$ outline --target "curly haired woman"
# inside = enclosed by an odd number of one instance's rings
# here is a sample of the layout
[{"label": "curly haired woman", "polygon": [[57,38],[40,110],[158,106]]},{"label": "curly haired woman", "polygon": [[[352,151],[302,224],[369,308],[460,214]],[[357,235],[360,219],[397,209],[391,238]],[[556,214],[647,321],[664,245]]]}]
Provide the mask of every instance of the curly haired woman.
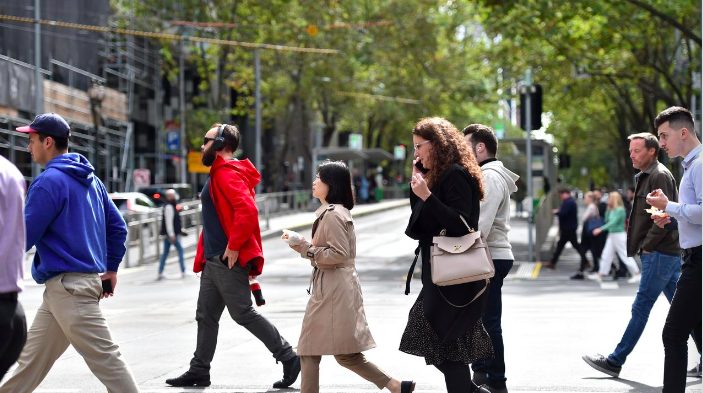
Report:
[{"label": "curly haired woman", "polygon": [[483,281],[440,287],[432,282],[430,266],[430,249],[433,237],[446,230],[446,236],[462,236],[470,232],[468,227],[477,228],[483,191],[481,170],[470,148],[454,125],[442,118],[433,117],[420,120],[411,131],[415,150],[410,199],[412,210],[411,217],[405,233],[419,243],[418,247],[422,265],[422,289],[408,316],[408,322],[400,344],[400,351],[423,357],[428,365],[433,365],[443,373],[448,393],[489,392],[483,387],[477,387],[471,380],[470,364],[479,359],[492,357],[493,352],[490,339],[481,321],[481,316],[485,301],[485,292],[472,301],[487,285]]}]

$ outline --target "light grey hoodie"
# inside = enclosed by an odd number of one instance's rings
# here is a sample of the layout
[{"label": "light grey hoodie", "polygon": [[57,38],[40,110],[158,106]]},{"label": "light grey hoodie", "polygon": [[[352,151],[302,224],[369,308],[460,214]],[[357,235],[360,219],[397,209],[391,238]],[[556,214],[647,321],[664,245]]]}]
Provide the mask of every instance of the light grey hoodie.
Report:
[{"label": "light grey hoodie", "polygon": [[512,249],[508,236],[510,228],[510,194],[518,190],[515,183],[519,176],[504,167],[502,161],[491,161],[481,166],[484,184],[484,198],[480,204],[479,228],[487,244],[493,259],[514,260]]}]

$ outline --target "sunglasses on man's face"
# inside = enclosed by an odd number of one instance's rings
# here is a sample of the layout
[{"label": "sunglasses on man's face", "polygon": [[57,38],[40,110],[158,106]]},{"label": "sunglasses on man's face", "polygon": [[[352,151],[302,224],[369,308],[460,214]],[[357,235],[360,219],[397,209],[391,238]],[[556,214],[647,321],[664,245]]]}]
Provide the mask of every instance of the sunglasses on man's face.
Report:
[{"label": "sunglasses on man's face", "polygon": [[213,141],[217,138],[208,137],[204,137],[203,140],[203,145],[205,145],[209,143],[211,141]]}]

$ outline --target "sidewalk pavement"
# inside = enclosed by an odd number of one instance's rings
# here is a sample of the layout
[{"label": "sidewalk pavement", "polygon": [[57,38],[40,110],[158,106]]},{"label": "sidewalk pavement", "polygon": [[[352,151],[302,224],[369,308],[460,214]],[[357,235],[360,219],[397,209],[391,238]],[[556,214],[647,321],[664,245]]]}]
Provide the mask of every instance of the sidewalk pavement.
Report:
[{"label": "sidewalk pavement", "polygon": [[[283,229],[298,231],[311,227],[315,220],[315,216],[309,212],[303,212],[276,217],[270,219],[269,229],[261,232],[262,239],[267,239],[281,235]],[[356,205],[352,211],[353,217],[360,217],[378,212],[392,209],[403,206],[409,206],[409,199],[398,199],[388,200],[376,203]]]},{"label": "sidewalk pavement", "polygon": [[[506,280],[521,279],[563,279],[573,274],[578,268],[580,260],[577,253],[568,245],[561,256],[557,270],[545,272],[541,267],[540,255],[546,258],[550,256],[558,235],[556,220],[551,229],[547,239],[541,250],[533,250],[537,262],[528,262],[527,227],[526,219],[514,216],[511,220],[510,239],[515,257],[515,265]],[[300,212],[270,218],[268,229],[261,232],[262,239],[270,239],[281,235],[283,229],[302,231],[311,227],[315,219],[313,212]],[[360,217],[409,205],[409,199],[399,199],[387,200],[376,203],[358,205],[353,208],[353,217]],[[186,269],[190,270],[188,262],[195,256],[195,249],[198,237],[193,233],[180,239],[184,250],[184,257],[186,261]],[[159,261],[143,264],[137,263],[138,248],[134,247],[129,251],[132,255],[129,265],[123,261],[121,271],[148,265],[155,265]],[[25,280],[28,285],[34,285],[31,275],[31,265],[34,253],[30,251],[25,258]],[[176,249],[172,247],[167,261],[167,265],[178,263]],[[260,225],[265,226],[263,220]]]},{"label": "sidewalk pavement", "polygon": [[[315,219],[313,212],[299,212],[270,218],[268,229],[261,232],[262,240],[280,236],[284,228],[296,231],[300,231],[311,227]],[[359,217],[408,205],[410,200],[406,198],[387,200],[376,203],[356,205],[353,210],[353,217]],[[198,235],[191,233],[181,238],[181,244],[184,250],[184,258],[186,262],[186,271],[190,270],[192,263],[188,264],[195,257]],[[158,259],[154,262],[142,264],[137,262],[138,246],[126,251],[130,253],[128,265],[126,257],[121,266],[120,271],[126,271],[138,267],[158,264]],[[25,280],[27,285],[35,285],[31,275],[31,266],[34,255],[34,249],[25,255]],[[171,247],[166,263],[167,265],[179,263],[175,247]],[[153,247],[148,247],[150,253],[145,253],[150,259],[154,258]],[[265,228],[264,221],[260,218],[260,225]],[[159,237],[160,247],[164,237]]]},{"label": "sidewalk pavement", "polygon": [[[541,269],[542,263],[540,255],[544,258],[550,257],[558,237],[558,227],[555,220],[550,230],[547,238],[541,250],[533,250],[535,262],[528,262],[527,222],[525,218],[513,217],[511,221],[510,241],[512,245],[515,258],[515,264],[507,280],[516,279],[535,279],[539,278],[548,279],[562,279],[572,275],[579,267],[580,259],[575,250],[567,246],[561,256],[557,271],[546,272]],[[283,229],[302,231],[310,228],[314,222],[315,216],[310,212],[301,212],[273,217],[269,220],[269,228],[261,232],[262,239],[264,240],[280,236]],[[394,199],[370,204],[356,205],[353,210],[353,214],[356,218],[409,205],[409,199]],[[197,236],[187,236],[181,241],[185,251],[186,262],[194,257]],[[172,249],[166,264],[177,263],[177,254]],[[131,267],[137,267],[133,263]]]}]

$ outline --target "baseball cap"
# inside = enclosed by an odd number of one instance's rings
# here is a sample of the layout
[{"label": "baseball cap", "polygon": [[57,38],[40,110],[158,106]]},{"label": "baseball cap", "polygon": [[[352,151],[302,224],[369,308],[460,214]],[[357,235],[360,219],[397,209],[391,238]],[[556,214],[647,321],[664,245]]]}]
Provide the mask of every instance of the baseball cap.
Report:
[{"label": "baseball cap", "polygon": [[70,128],[66,120],[56,113],[45,113],[36,116],[34,120],[30,125],[16,128],[17,131],[25,133],[39,133],[50,136],[59,137],[64,137],[66,138],[70,136]]}]

